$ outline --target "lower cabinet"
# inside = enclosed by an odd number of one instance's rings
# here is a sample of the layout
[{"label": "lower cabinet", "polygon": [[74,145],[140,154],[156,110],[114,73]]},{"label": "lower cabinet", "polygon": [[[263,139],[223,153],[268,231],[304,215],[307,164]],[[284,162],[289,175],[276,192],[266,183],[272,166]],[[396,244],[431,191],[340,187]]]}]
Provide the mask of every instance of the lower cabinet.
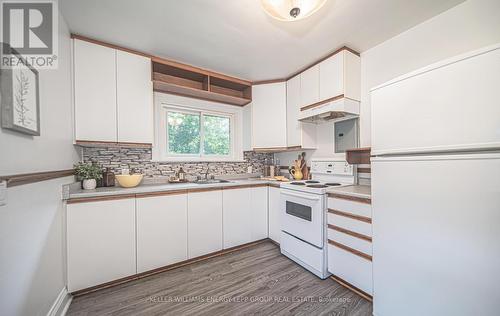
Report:
[{"label": "lower cabinet", "polygon": [[68,204],[67,208],[67,262],[68,290],[72,292],[132,275],[136,273],[135,212],[135,198],[128,199]]},{"label": "lower cabinet", "polygon": [[280,235],[281,231],[280,224],[280,188],[270,186],[269,189],[268,201],[269,225],[269,238],[278,243],[280,243]]},{"label": "lower cabinet", "polygon": [[268,237],[268,190],[266,185],[261,187],[241,188],[232,189],[228,188],[223,190],[223,230],[224,241],[223,245],[224,249],[266,238]]},{"label": "lower cabinet", "polygon": [[217,251],[222,250],[223,244],[223,231],[222,227],[223,219],[223,203],[222,190],[215,190],[217,191],[195,192],[188,194],[188,247],[188,258],[193,258]]},{"label": "lower cabinet", "polygon": [[174,195],[169,195],[146,197],[138,197],[136,201],[137,256],[137,272],[139,273],[172,264],[187,259],[188,218],[187,209],[187,194],[176,194]]},{"label": "lower cabinet", "polygon": [[358,199],[351,197],[343,198],[339,197],[333,198],[328,198],[328,207],[329,209],[327,219],[328,227],[327,231],[328,237],[328,271],[334,275],[340,278],[368,294],[372,295],[373,289],[372,266],[372,241],[371,206],[366,199]]}]

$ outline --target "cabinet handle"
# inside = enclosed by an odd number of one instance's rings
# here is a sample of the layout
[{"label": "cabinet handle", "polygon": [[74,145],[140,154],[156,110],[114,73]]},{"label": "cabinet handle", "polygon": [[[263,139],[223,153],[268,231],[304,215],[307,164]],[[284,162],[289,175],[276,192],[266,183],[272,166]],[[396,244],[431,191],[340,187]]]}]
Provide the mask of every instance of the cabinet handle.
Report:
[{"label": "cabinet handle", "polygon": [[328,239],[328,243],[336,247],[344,250],[360,257],[365,259],[369,261],[372,261],[372,256],[366,254],[357,250],[339,243],[332,240]]},{"label": "cabinet handle", "polygon": [[369,223],[371,224],[372,222],[371,218],[363,216],[357,215],[350,213],[328,208],[328,212],[333,214],[341,216],[346,217],[364,222]]}]

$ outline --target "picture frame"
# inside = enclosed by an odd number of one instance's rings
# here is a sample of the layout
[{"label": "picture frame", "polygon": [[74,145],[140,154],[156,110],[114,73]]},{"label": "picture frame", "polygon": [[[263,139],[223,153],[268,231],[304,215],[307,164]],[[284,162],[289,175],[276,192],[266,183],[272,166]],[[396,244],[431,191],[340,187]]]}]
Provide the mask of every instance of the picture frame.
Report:
[{"label": "picture frame", "polygon": [[[34,136],[40,136],[40,116],[39,83],[39,74],[36,69],[24,62],[14,67],[4,68],[3,66],[0,70],[1,115],[1,127],[7,129]],[[10,47],[11,57],[18,60],[24,61],[21,55],[15,50]]]}]

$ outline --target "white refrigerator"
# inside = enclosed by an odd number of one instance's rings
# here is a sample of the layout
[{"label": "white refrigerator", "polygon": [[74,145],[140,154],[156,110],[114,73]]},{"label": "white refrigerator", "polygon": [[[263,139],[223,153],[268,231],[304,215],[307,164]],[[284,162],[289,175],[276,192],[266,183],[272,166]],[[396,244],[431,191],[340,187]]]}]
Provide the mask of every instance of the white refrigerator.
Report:
[{"label": "white refrigerator", "polygon": [[495,45],[444,61],[395,79],[371,90],[372,118],[372,175],[374,316],[468,315],[500,315],[500,45]]}]

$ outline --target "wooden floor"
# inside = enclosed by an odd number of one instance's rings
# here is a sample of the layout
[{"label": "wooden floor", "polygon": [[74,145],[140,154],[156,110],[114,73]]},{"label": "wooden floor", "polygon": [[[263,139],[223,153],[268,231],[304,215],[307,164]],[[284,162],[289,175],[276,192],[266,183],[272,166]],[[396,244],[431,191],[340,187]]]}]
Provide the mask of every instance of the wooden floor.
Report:
[{"label": "wooden floor", "polygon": [[321,280],[281,254],[278,247],[270,242],[265,242],[243,250],[217,257],[138,280],[74,298],[66,315],[255,315],[350,315],[363,316],[372,314],[372,303],[352,292],[330,279]]}]

